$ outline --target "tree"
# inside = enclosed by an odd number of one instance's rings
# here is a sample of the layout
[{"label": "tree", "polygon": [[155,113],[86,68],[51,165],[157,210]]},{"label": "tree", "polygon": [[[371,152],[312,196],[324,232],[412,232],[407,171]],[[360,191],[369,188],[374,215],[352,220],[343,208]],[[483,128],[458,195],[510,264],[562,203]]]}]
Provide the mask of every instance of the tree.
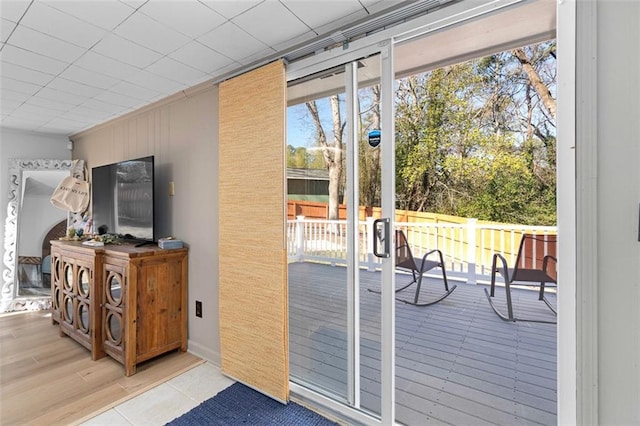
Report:
[{"label": "tree", "polygon": [[[380,85],[378,84],[366,89],[360,89],[357,103],[358,107],[360,121],[359,126],[360,130],[359,139],[359,174],[360,204],[368,207],[381,206],[381,181],[380,158],[380,147],[370,148],[368,141],[368,134],[370,130],[380,130]],[[365,107],[364,111],[361,109]]]},{"label": "tree", "polygon": [[315,126],[317,144],[321,149],[322,155],[326,166],[329,172],[329,220],[337,220],[339,217],[339,197],[343,171],[343,152],[342,143],[344,124],[341,120],[340,107],[338,95],[329,96],[329,100],[331,111],[332,137],[330,142],[323,128],[316,101],[305,102]]}]

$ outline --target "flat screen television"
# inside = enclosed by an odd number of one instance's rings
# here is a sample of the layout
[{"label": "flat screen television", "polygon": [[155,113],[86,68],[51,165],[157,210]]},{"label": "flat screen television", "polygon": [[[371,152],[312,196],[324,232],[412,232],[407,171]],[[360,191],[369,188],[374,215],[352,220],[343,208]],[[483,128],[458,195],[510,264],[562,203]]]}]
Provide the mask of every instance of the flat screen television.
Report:
[{"label": "flat screen television", "polygon": [[116,234],[122,239],[143,243],[156,241],[154,229],[154,156],[149,156],[141,158],[129,160],[92,168],[92,216],[94,232],[101,234]]}]

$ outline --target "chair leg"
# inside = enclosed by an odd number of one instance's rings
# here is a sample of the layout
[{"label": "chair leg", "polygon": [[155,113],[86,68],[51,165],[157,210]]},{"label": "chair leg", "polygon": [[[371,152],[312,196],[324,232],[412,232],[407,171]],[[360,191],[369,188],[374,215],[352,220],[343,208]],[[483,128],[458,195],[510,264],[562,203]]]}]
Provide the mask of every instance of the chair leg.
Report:
[{"label": "chair leg", "polygon": [[510,284],[508,280],[505,280],[505,285],[506,297],[508,313],[508,318],[513,321],[515,321],[515,319],[513,315],[513,311]]},{"label": "chair leg", "polygon": [[540,284],[539,295],[539,300],[544,300],[545,282],[541,282]]},{"label": "chair leg", "polygon": [[418,278],[416,290],[413,304],[417,305],[418,303],[419,296],[421,287],[422,276],[421,274],[419,278]]}]

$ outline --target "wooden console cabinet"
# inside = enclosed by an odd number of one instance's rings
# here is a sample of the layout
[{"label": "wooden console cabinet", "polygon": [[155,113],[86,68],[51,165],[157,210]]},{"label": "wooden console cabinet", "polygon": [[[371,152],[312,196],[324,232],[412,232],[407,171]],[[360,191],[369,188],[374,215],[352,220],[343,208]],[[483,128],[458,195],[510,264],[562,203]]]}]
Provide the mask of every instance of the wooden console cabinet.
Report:
[{"label": "wooden console cabinet", "polygon": [[171,350],[187,351],[187,304],[188,266],[187,249],[164,250],[156,246],[108,245],[101,247],[85,246],[78,242],[52,241],[52,320],[60,324],[61,334],[66,334],[90,350],[94,360],[102,357],[106,354],[124,364],[127,377],[135,373],[137,364]]}]

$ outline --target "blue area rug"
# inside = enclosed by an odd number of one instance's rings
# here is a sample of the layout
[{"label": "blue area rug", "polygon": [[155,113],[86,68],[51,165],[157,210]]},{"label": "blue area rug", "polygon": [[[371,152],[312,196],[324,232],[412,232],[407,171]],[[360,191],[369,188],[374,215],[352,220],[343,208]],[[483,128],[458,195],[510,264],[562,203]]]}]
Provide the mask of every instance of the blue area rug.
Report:
[{"label": "blue area rug", "polygon": [[220,393],[167,424],[173,426],[218,425],[292,425],[336,426],[337,424],[306,408],[293,402],[284,405],[240,383],[234,383]]}]

